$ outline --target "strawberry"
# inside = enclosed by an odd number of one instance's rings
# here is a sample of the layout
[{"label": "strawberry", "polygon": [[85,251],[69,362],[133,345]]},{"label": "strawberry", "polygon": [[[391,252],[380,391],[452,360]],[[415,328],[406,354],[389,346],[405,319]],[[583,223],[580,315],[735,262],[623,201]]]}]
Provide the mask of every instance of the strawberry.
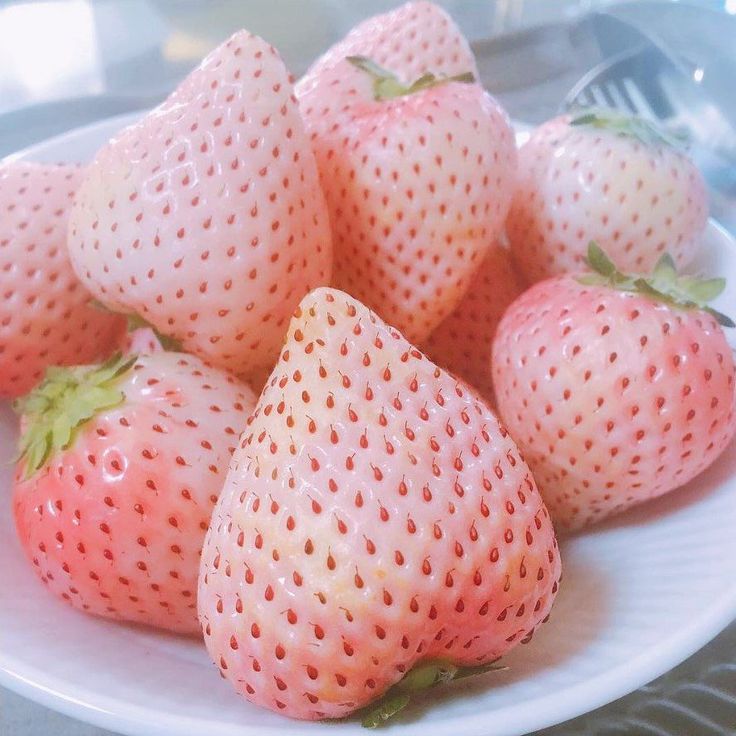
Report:
[{"label": "strawberry", "polygon": [[649,272],[667,248],[679,269],[688,265],[696,254],[708,217],[706,190],[702,176],[677,141],[650,123],[639,118],[627,118],[611,111],[592,111],[554,119],[540,126],[520,150],[517,185],[507,222],[507,233],[515,260],[528,280],[534,282],[551,275],[584,270],[587,244],[594,239],[623,271]]},{"label": "strawberry", "polygon": [[527,459],[556,524],[575,530],[681,486],[703,471],[719,456],[734,434],[734,361],[719,322],[733,326],[729,320],[705,305],[725,287],[722,279],[701,280],[677,276],[672,258],[663,256],[651,277],[622,275],[600,249],[592,244],[588,257],[595,274],[558,276],[538,284],[524,294],[509,308],[499,325],[493,348],[493,373],[499,411]]},{"label": "strawberry", "polygon": [[77,272],[99,300],[115,311],[137,314],[163,334],[179,340],[185,349],[235,373],[248,373],[274,365],[292,310],[309,288],[329,281],[331,264],[329,222],[314,163],[287,72],[275,49],[243,30],[212,52],[161,106],[117,136],[97,154],[82,182],[71,217],[69,248]]},{"label": "strawberry", "polygon": [[312,88],[301,96],[300,102],[313,145],[330,214],[335,252],[334,284],[362,300],[414,342],[422,341],[458,305],[489,246],[501,232],[510,200],[516,153],[514,138],[507,117],[495,101],[468,75],[446,78],[427,73],[409,85],[365,57],[351,57],[321,72]]},{"label": "strawberry", "polygon": [[[252,701],[297,719],[339,718],[373,701],[414,667],[432,682],[465,667],[486,665],[526,638],[547,615],[558,587],[560,564],[554,532],[531,475],[512,440],[483,403],[355,299],[334,289],[319,289],[306,296],[293,317],[281,357],[244,432],[213,517],[203,554],[199,591],[200,616],[210,654],[234,687]],[[398,704],[393,698],[377,716],[379,720]]]},{"label": "strawberry", "polygon": [[120,342],[120,351],[126,354],[151,354],[163,350],[159,337],[153,329],[149,327],[139,327],[125,334]]},{"label": "strawberry", "polygon": [[491,364],[492,342],[499,322],[505,310],[523,292],[523,286],[513,267],[508,249],[496,243],[489,251],[474,277],[466,294],[458,306],[432,333],[422,345],[424,352],[435,362],[449,371],[466,380],[490,403],[494,403]]},{"label": "strawberry", "polygon": [[191,356],[161,351],[151,355],[116,357],[101,366],[50,369],[44,382],[22,402],[22,453],[15,476],[14,509],[18,536],[38,575],[50,590],[79,609],[105,617],[148,624],[183,633],[197,633],[196,588],[200,553],[211,512],[219,493],[238,432],[255,403],[255,396],[234,378]]},{"label": "strawberry", "polygon": [[28,391],[40,380],[48,366],[94,360],[108,356],[124,328],[124,319],[96,311],[90,304],[91,297],[78,280],[69,261],[65,243],[69,210],[83,173],[80,167],[14,162],[0,165],[0,398],[16,397]]},{"label": "strawberry", "polygon": [[407,3],[389,12],[372,17],[355,26],[344,39],[334,45],[313,64],[304,77],[296,86],[297,96],[301,95],[322,71],[339,63],[348,56],[359,55],[370,57],[379,65],[393,70],[407,83],[429,72],[440,73],[449,76],[470,72],[477,76],[476,62],[469,44],[449,15],[441,8],[430,2],[421,1]]}]

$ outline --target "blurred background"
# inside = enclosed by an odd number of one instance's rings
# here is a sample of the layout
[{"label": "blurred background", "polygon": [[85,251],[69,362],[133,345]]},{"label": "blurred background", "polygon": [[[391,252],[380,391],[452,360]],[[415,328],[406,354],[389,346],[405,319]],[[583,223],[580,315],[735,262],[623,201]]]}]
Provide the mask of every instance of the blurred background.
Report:
[{"label": "blurred background", "polygon": [[[92,120],[154,105],[212,48],[242,26],[266,38],[279,49],[293,73],[300,76],[312,60],[360,19],[399,4],[394,0],[91,0],[51,0],[43,2],[0,1],[0,156],[41,139]],[[592,29],[584,23],[591,11],[607,10],[668,47],[671,52],[697,57],[722,51],[729,54],[736,34],[736,0],[702,0],[691,4],[638,2],[615,5],[605,0],[440,0],[476,47],[487,88],[499,96],[515,118],[535,123],[555,109],[575,82],[598,61],[642,39],[633,36],[626,38],[606,27]],[[681,6],[667,17],[660,12],[661,6]],[[726,16],[734,23],[712,34]]]},{"label": "blurred background", "polygon": [[[194,0],[54,0],[46,2],[0,2],[0,116],[0,156],[51,134],[93,119],[155,104],[205,54],[235,30],[245,27],[267,39],[280,50],[292,72],[299,76],[319,53],[344,34],[357,20],[395,5],[391,0],[346,1],[336,0],[271,0],[267,2],[220,0],[201,2]],[[482,39],[583,12],[595,2],[534,0],[450,0],[444,3],[471,39]]]},{"label": "blurred background", "polygon": [[[608,0],[436,0],[452,14],[475,48],[484,85],[504,103],[515,122],[534,125],[571,105],[592,103],[636,112],[689,134],[693,154],[708,180],[713,214],[736,234],[736,0],[713,0],[612,2]],[[54,135],[111,116],[149,108],[158,103],[207,52],[236,30],[245,27],[276,45],[295,77],[303,73],[311,61],[359,20],[399,4],[396,0],[59,0],[35,2],[0,1],[0,157]],[[736,623],[696,657],[648,687],[593,714],[544,734],[592,736],[728,736],[736,733]],[[102,730],[84,726],[0,690],[0,735],[17,736],[102,736]],[[716,700],[705,698],[706,684],[719,694]]]}]

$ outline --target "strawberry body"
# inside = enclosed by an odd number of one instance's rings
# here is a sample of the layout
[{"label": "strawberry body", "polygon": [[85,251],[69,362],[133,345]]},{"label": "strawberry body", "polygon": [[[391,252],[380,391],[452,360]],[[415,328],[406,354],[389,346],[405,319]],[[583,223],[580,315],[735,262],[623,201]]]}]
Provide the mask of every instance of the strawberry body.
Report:
[{"label": "strawberry body", "polygon": [[124,330],[124,319],[104,313],[90,305],[91,296],[77,278],[67,255],[66,234],[69,212],[83,173],[79,167],[16,162],[0,165],[0,397],[16,397],[28,391],[41,379],[47,366],[92,361],[107,356]]},{"label": "strawberry body", "polygon": [[211,53],[162,105],[103,147],[87,170],[71,217],[69,249],[80,278],[100,300],[116,311],[137,313],[161,333],[179,340],[185,349],[235,373],[247,373],[274,365],[292,310],[309,288],[330,281],[331,247],[328,219],[313,157],[307,141],[287,71],[274,49],[257,37],[241,31]]},{"label": "strawberry body", "polygon": [[647,143],[632,135],[618,133],[618,129],[585,125],[570,125],[571,116],[562,116],[539,126],[520,150],[517,183],[506,227],[515,261],[526,278],[533,282],[555,274],[580,271],[585,268],[585,258],[589,241],[595,240],[623,271],[649,272],[666,249],[671,254],[678,268],[688,265],[695,256],[706,224],[708,212],[706,190],[702,177],[688,156],[676,147],[657,140]]},{"label": "strawberry body", "polygon": [[582,284],[572,275],[546,280],[523,294],[507,311],[498,328],[493,350],[494,382],[500,414],[525,455],[556,524],[569,528],[580,528],[687,483],[716,459],[733,435],[734,363],[722,329],[711,315],[698,310],[680,310],[638,294]]},{"label": "strawberry body", "polygon": [[296,88],[298,97],[312,84],[312,80],[323,71],[339,63],[348,56],[361,55],[369,57],[381,66],[396,71],[404,81],[409,82],[428,72],[440,73],[450,76],[467,72],[477,73],[476,63],[471,49],[466,39],[445,10],[430,2],[421,1],[407,3],[389,12],[374,16],[358,24],[341,40],[315,61]]},{"label": "strawberry body", "polygon": [[560,561],[552,527],[532,477],[511,439],[484,404],[357,301],[336,290],[320,289],[305,297],[290,325],[287,343],[237,450],[206,541],[199,587],[200,614],[210,655],[237,690],[254,702],[295,718],[316,719],[343,716],[375,699],[419,662],[439,657],[457,664],[472,665],[491,661],[528,636],[546,616],[557,589]]},{"label": "strawberry body", "polygon": [[335,255],[333,284],[359,298],[414,342],[422,341],[457,306],[491,243],[500,234],[510,201],[516,158],[514,139],[506,114],[478,84],[451,81],[389,99],[374,99],[375,90],[370,76],[345,60],[321,72],[310,89],[300,97],[300,104],[310,133],[330,213]]},{"label": "strawberry body", "polygon": [[494,402],[491,365],[492,344],[499,321],[507,308],[523,291],[522,282],[514,270],[509,250],[497,243],[488,252],[462,300],[452,313],[435,329],[422,346],[423,350],[434,362],[470,383],[488,402]]},{"label": "strawberry body", "polygon": [[144,354],[148,355],[154,353],[159,352],[164,350],[154,330],[149,327],[139,327],[125,333],[119,344],[120,351],[126,354]]},{"label": "strawberry body", "polygon": [[238,431],[256,401],[249,389],[228,375],[191,356],[160,352],[141,357],[118,382],[125,399],[119,406],[103,410],[78,429],[69,448],[56,450],[42,467],[26,477],[25,459],[19,462],[14,489],[14,511],[19,538],[38,575],[50,590],[83,611],[111,618],[143,623],[184,633],[197,632],[196,585],[201,548],[211,512],[222,485],[233,447],[237,445]]}]

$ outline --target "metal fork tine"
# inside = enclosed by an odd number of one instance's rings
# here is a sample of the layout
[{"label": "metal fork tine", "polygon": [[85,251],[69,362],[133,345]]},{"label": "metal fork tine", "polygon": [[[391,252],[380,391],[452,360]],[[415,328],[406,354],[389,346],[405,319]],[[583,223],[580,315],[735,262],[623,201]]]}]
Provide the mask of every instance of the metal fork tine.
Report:
[{"label": "metal fork tine", "polygon": [[628,77],[623,77],[620,81],[618,88],[630,111],[635,114],[638,114],[638,109],[629,92],[628,86],[632,84],[636,87],[635,82]]},{"label": "metal fork tine", "polygon": [[605,82],[600,85],[602,94],[606,101],[606,106],[610,108],[616,109],[620,106],[617,105],[615,97],[611,95],[611,85],[609,82]]},{"label": "metal fork tine", "polygon": [[592,101],[588,93],[588,89],[584,89],[574,100],[574,105],[582,107],[589,107],[592,105]]},{"label": "metal fork tine", "polygon": [[589,106],[593,106],[597,105],[595,96],[591,90],[587,90],[588,104]]},{"label": "metal fork tine", "polygon": [[589,86],[589,93],[593,100],[595,106],[605,108],[609,108],[610,106],[600,86],[596,84]]},{"label": "metal fork tine", "polygon": [[631,79],[627,77],[622,80],[622,84],[632,102],[632,111],[641,116],[653,120],[659,119],[652,109],[647,100],[641,92],[637,84]]},{"label": "metal fork tine", "polygon": [[610,80],[604,87],[605,92],[612,102],[612,107],[618,110],[629,113],[637,113],[632,102],[625,93],[625,89],[622,84],[624,80]]}]

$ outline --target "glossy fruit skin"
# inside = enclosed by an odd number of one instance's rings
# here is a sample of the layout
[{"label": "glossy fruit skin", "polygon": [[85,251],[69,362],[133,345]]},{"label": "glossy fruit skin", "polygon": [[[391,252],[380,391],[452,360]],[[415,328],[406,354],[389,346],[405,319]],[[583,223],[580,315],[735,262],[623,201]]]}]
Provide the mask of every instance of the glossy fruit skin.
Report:
[{"label": "glossy fruit skin", "polygon": [[104,313],[90,305],[91,296],[75,276],[66,249],[66,230],[69,212],[75,192],[83,175],[83,169],[74,166],[13,162],[0,165],[0,398],[14,398],[28,392],[41,378],[49,365],[65,365],[102,359],[110,353],[124,328],[124,319]]},{"label": "glossy fruit skin", "polygon": [[71,216],[69,245],[72,259],[81,279],[99,299],[116,311],[135,312],[161,332],[181,341],[184,349],[234,373],[243,375],[274,365],[292,311],[309,288],[329,282],[332,256],[328,217],[315,166],[288,73],[275,49],[260,39],[241,30],[212,52],[164,103],[101,149],[88,169]]},{"label": "glossy fruit skin", "polygon": [[164,350],[154,330],[148,327],[140,327],[130,331],[126,331],[119,343],[119,350],[124,354],[149,355]]},{"label": "glossy fruit skin", "polygon": [[734,435],[734,361],[720,325],[706,312],[674,308],[642,296],[599,286],[583,286],[572,275],[545,280],[526,292],[508,309],[499,326],[493,348],[494,381],[499,411],[527,460],[557,528],[578,529],[618,513],[634,505],[680,487],[703,471],[718,457]]},{"label": "glossy fruit skin", "polygon": [[489,250],[461,302],[455,309],[430,335],[421,347],[431,360],[450,372],[463,379],[479,392],[490,405],[495,405],[492,377],[492,344],[498,324],[506,309],[524,290],[523,282],[514,269],[508,249],[497,242]]},{"label": "glossy fruit skin", "polygon": [[315,153],[331,219],[335,259],[333,285],[354,295],[414,342],[421,342],[457,306],[489,247],[501,232],[510,201],[516,162],[515,138],[504,110],[477,84],[451,82],[398,98],[374,101],[370,76],[345,61],[322,72],[311,90],[301,96],[300,103]]},{"label": "glossy fruit skin", "polygon": [[636,139],[605,130],[569,126],[569,116],[561,116],[541,125],[520,149],[517,184],[505,228],[516,263],[527,280],[534,282],[553,275],[584,270],[588,244],[592,239],[608,254],[621,271],[649,273],[664,252],[669,252],[679,270],[688,265],[696,255],[708,218],[707,192],[701,174],[685,153],[667,145],[648,145]]},{"label": "glossy fruit skin", "polygon": [[469,71],[478,76],[475,58],[467,41],[448,13],[434,3],[421,1],[406,3],[391,11],[371,17],[355,26],[347,35],[316,60],[296,86],[297,96],[301,96],[311,85],[313,79],[326,69],[334,66],[350,55],[361,55],[369,57],[381,66],[396,72],[403,81],[410,82],[429,72],[451,76]]},{"label": "glossy fruit skin", "polygon": [[437,657],[468,665],[491,661],[527,637],[546,616],[558,587],[560,560],[553,529],[532,477],[509,436],[484,404],[357,301],[335,289],[319,289],[304,298],[291,323],[286,346],[237,449],[204,547],[199,592],[200,615],[209,652],[225,677],[251,701],[286,715],[309,720],[344,716],[375,699],[420,660]]},{"label": "glossy fruit skin", "polygon": [[23,460],[18,465],[13,488],[13,507],[18,537],[38,576],[51,592],[85,612],[117,620],[141,623],[185,634],[197,634],[196,591],[201,545],[241,427],[255,403],[255,396],[239,381],[192,356],[160,352],[140,357],[131,372],[120,380],[127,400],[117,408],[105,410],[81,427],[71,448],[56,454],[43,468],[25,480]]}]

